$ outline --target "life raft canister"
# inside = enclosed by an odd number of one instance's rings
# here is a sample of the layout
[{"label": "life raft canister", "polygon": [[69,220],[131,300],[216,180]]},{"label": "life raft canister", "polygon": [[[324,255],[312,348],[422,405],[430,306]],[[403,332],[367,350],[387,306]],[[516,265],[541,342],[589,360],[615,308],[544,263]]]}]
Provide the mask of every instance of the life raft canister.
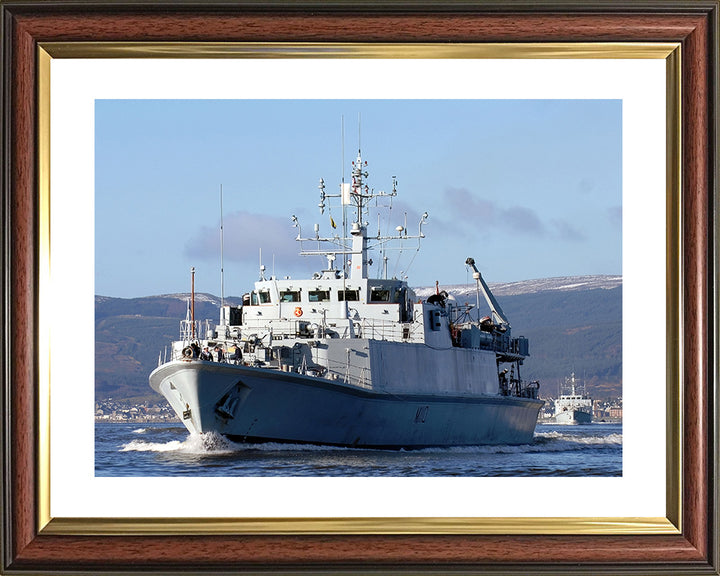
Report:
[{"label": "life raft canister", "polygon": [[301,317],[303,315],[303,311],[301,307],[295,307],[294,311],[294,315],[297,317]]}]

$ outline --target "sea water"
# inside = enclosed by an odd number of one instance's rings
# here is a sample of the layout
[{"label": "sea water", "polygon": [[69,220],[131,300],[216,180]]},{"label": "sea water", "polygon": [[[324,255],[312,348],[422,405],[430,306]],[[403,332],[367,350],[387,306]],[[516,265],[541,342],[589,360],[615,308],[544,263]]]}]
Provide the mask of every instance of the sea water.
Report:
[{"label": "sea water", "polygon": [[95,427],[95,475],[105,477],[148,476],[336,476],[437,477],[592,476],[622,476],[622,425],[599,423],[570,426],[538,424],[532,443],[516,446],[509,445],[430,448],[415,450],[379,450],[284,444],[236,444],[217,434],[192,435],[180,424],[126,424],[98,423]]}]

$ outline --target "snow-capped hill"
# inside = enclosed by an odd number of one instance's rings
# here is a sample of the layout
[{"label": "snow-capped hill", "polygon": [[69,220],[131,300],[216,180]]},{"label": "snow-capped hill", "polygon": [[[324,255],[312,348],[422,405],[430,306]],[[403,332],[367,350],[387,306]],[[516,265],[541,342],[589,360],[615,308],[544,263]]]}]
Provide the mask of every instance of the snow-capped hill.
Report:
[{"label": "snow-capped hill", "polygon": [[495,294],[502,295],[509,295],[524,294],[551,291],[566,291],[600,289],[611,289],[616,288],[622,285],[622,276],[618,275],[614,276],[606,275],[590,275],[586,276],[560,277],[530,280],[508,283],[490,284],[491,288]]},{"label": "snow-capped hill", "polygon": [[[546,292],[556,292],[598,289],[611,289],[622,285],[622,276],[598,275],[583,276],[561,277],[529,280],[506,283],[488,283],[492,291],[496,296],[506,296]],[[441,285],[440,289],[451,293],[456,297],[475,296],[476,288],[474,282],[468,284],[456,285]],[[126,300],[144,301],[148,299],[157,300],[177,300],[186,303],[190,297],[190,293],[173,293]],[[205,303],[219,308],[221,302],[219,297],[206,293],[195,293],[195,304]],[[418,298],[426,298],[435,292],[435,287],[413,287]],[[111,297],[95,295],[95,305],[123,299]],[[226,298],[226,303],[233,305],[240,304],[241,298],[230,296]]]},{"label": "snow-capped hill", "polygon": [[[177,300],[186,303],[191,297],[191,293],[174,293],[170,294],[164,294],[140,297],[128,298],[109,297],[98,295],[95,296],[95,304],[102,304],[120,300],[139,302],[151,300],[155,301],[162,300]],[[195,304],[205,303],[219,307],[221,303],[220,298],[208,293],[195,293]],[[226,299],[235,303],[234,301],[240,299],[231,297]]]},{"label": "snow-capped hill", "polygon": [[[204,293],[195,293],[195,302],[206,302],[213,305],[220,306],[220,299],[210,294]],[[168,298],[181,300],[184,302],[188,300],[192,295],[189,293],[176,293],[172,294],[165,294],[157,296],[159,298]]]},{"label": "snow-capped hill", "polygon": [[95,295],[95,303],[98,304],[110,301],[114,299],[113,297],[102,296],[100,295]]},{"label": "snow-capped hill", "polygon": [[[495,296],[507,296],[551,291],[555,292],[598,289],[612,289],[622,285],[622,276],[598,275],[562,277],[527,280],[507,283],[489,283],[489,286]],[[475,294],[476,288],[474,282],[470,284],[440,286],[441,289],[453,294],[455,297]],[[421,287],[413,289],[419,298],[426,298],[435,292],[435,287]]]}]

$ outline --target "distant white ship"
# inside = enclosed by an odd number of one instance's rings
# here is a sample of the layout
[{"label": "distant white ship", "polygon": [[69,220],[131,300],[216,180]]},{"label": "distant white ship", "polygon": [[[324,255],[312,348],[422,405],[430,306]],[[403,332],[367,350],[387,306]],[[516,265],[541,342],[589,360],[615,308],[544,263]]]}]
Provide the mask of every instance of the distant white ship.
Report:
[{"label": "distant white ship", "polygon": [[[311,237],[303,237],[297,217],[291,217],[301,243],[301,254],[325,257],[328,265],[308,280],[267,278],[261,265],[260,278],[238,307],[222,305],[219,323],[202,334],[191,310],[181,327],[181,339],[172,343],[170,356],[149,375],[150,386],[166,398],[191,433],[218,432],[238,442],[281,442],[383,448],[415,448],[433,446],[531,443],[542,401],[537,398],[538,382],[523,382],[519,369],[530,352],[527,338],[511,336],[510,323],[470,257],[464,263],[472,269],[476,287],[476,305],[462,305],[442,290],[421,301],[403,278],[388,278],[387,265],[390,242],[419,245],[428,214],[422,214],[417,235],[409,234],[406,222],[388,234],[369,234],[368,208],[391,203],[397,192],[394,178],[391,192],[376,191],[366,186],[367,166],[359,152],[352,169],[352,183],[342,183],[338,194],[329,194],[320,179],[320,213],[331,198],[342,221],[339,230],[330,213],[331,234],[323,237],[316,223]],[[370,254],[374,247],[383,261],[380,278],[369,278]],[[489,305],[489,317],[479,312],[481,295]],[[353,211],[355,216],[347,222],[345,214]]]},{"label": "distant white ship", "polygon": [[591,398],[585,394],[584,387],[576,381],[574,372],[570,377],[566,379],[564,388],[558,399],[554,401],[555,409],[554,421],[558,424],[587,424],[592,422],[592,407],[593,403]]}]

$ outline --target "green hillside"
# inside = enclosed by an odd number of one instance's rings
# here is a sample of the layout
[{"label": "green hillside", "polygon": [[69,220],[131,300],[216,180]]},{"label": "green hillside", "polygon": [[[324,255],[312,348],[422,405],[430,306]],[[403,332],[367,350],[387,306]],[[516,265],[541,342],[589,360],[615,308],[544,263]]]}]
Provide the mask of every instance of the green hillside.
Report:
[{"label": "green hillside", "polygon": [[622,287],[611,289],[602,289],[566,292],[546,292],[504,297],[499,300],[512,324],[513,334],[526,336],[530,341],[530,357],[525,363],[524,377],[541,381],[543,395],[557,395],[558,384],[573,371],[585,382],[589,393],[596,398],[607,398],[621,395],[622,369]]},{"label": "green hillside", "polygon": [[[178,339],[180,332],[180,321],[186,317],[187,303],[180,298],[167,296],[129,299],[97,297],[95,308],[95,374],[96,396],[97,400],[109,398],[138,401],[147,400],[158,400],[162,398],[149,387],[148,375],[157,366],[159,357],[172,340]],[[216,322],[219,314],[218,306],[209,301],[197,300],[195,306],[195,318],[201,320],[209,319]],[[227,301],[234,306],[240,303],[240,298],[232,298]]]}]

